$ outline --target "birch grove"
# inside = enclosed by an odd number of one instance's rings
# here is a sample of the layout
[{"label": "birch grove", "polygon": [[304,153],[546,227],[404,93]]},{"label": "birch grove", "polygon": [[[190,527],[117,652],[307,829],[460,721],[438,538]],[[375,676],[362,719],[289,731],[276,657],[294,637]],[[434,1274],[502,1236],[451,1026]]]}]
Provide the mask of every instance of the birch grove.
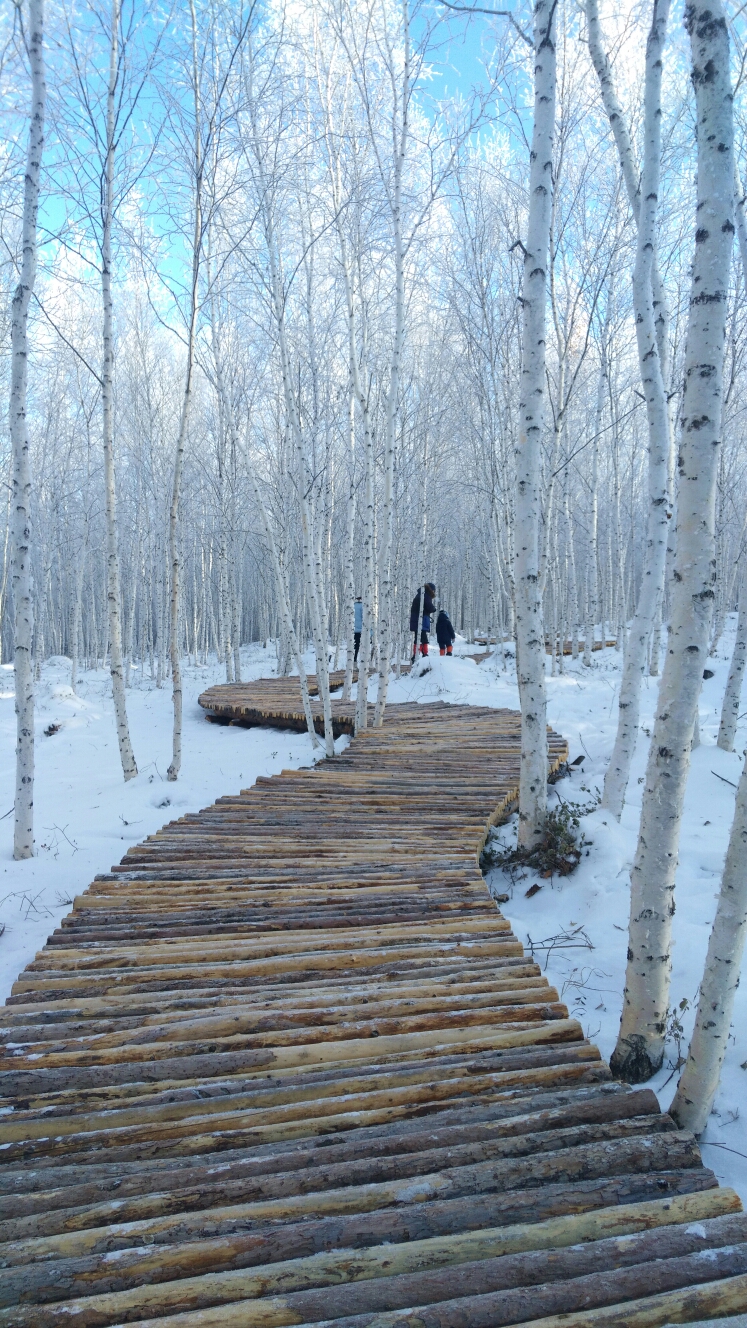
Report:
[{"label": "birch grove", "polygon": [[[613,1072],[633,1080],[649,1077],[661,1061],[669,1003],[670,939],[681,817],[706,659],[737,626],[717,745],[728,754],[744,746],[742,695],[747,648],[747,447],[747,226],[744,209],[744,16],[692,2],[683,15],[666,0],[648,0],[641,13],[600,0],[525,2],[510,13],[412,0],[193,1],[165,17],[147,0],[68,1],[49,12],[43,42],[41,0],[21,0],[0,13],[0,70],[6,107],[0,159],[3,299],[6,500],[0,505],[0,665],[13,665],[18,723],[15,856],[33,855],[34,683],[47,659],[65,659],[73,693],[86,675],[106,670],[123,779],[141,780],[128,724],[133,688],[170,689],[174,706],[168,779],[181,778],[187,677],[215,662],[226,682],[240,684],[250,642],[266,651],[267,670],[297,678],[312,749],[334,760],[333,700],[353,700],[356,733],[384,722],[395,678],[435,668],[419,650],[428,584],[488,680],[509,687],[523,718],[518,840],[528,850],[547,832],[546,680],[615,672],[617,735],[600,795],[605,813],[636,831],[625,1004]],[[681,1119],[701,1123],[718,1075],[739,959],[744,792],[741,784],[692,1051],[677,1100]],[[658,698],[653,736],[641,726],[646,688]],[[651,739],[644,785],[630,775]],[[312,716],[312,674],[322,718]]]}]

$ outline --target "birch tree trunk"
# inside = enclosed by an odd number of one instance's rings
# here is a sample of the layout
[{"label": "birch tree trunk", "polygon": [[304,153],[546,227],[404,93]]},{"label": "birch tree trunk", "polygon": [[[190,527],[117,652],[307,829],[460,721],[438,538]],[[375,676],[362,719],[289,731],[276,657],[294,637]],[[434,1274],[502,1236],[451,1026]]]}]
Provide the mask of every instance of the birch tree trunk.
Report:
[{"label": "birch tree trunk", "polygon": [[167,771],[167,780],[177,781],[180,772],[182,753],[182,714],[183,706],[179,628],[180,590],[179,511],[184,453],[192,398],[202,235],[203,158],[201,132],[201,104],[197,55],[197,24],[194,0],[190,0],[194,129],[194,205],[190,292],[187,335],[187,355],[184,386],[176,444],[169,518],[169,559],[171,574],[169,609],[169,645],[172,675],[173,725],[172,759]]},{"label": "birch tree trunk", "polygon": [[[739,597],[739,613],[735,644],[722,706],[717,746],[727,751],[733,751],[739,712],[742,683],[747,657],[747,578],[742,570]],[[735,219],[741,263],[743,288],[747,291],[747,220],[745,216],[744,197],[739,174],[735,171]]]},{"label": "birch tree trunk", "polygon": [[320,546],[316,538],[312,509],[309,501],[307,467],[299,407],[295,396],[285,314],[286,303],[282,280],[280,254],[275,235],[271,182],[266,173],[263,152],[256,120],[256,107],[253,101],[252,68],[250,59],[248,72],[250,108],[255,164],[262,194],[261,210],[269,263],[269,292],[275,323],[288,431],[295,462],[295,482],[300,512],[304,583],[309,606],[312,632],[315,648],[317,681],[324,717],[325,752],[328,758],[334,756],[334,741],[329,683],[329,665],[327,653],[327,619],[322,582]]},{"label": "birch tree trunk", "polygon": [[31,76],[31,100],[23,201],[21,270],[11,303],[11,371],[9,425],[12,454],[12,581],[14,606],[15,709],[17,720],[14,859],[33,857],[34,723],[34,696],[32,654],[33,636],[33,587],[31,545],[31,503],[32,489],[27,418],[28,355],[28,309],[36,278],[37,254],[37,221],[41,162],[43,154],[46,95],[43,38],[44,0],[29,0],[28,23],[28,48]]},{"label": "birch tree trunk", "polygon": [[721,1069],[725,1056],[747,932],[747,759],[743,766],[736,797],[734,814],[716,913],[710,937],[693,1032],[686,1063],[670,1111],[680,1128],[699,1134],[705,1129],[718,1087]]},{"label": "birch tree trunk", "polygon": [[[363,328],[360,351],[357,342],[356,296],[353,265],[344,224],[345,204],[340,147],[340,131],[335,125],[331,95],[331,67],[323,68],[318,23],[314,24],[317,80],[324,112],[324,132],[330,185],[334,209],[346,303],[349,375],[347,425],[350,474],[347,504],[344,615],[344,633],[346,644],[346,664],[342,700],[350,701],[355,663],[354,644],[355,464],[355,408],[357,403],[362,415],[366,477],[366,500],[364,516],[364,571],[362,629],[357,663],[358,684],[354,723],[355,733],[366,727],[368,718],[367,699],[373,617],[373,541],[374,459],[368,396],[370,388],[366,357],[365,311],[361,308]],[[353,127],[343,112],[342,120],[358,152],[360,148]]]},{"label": "birch tree trunk", "polygon": [[605,778],[602,805],[620,820],[639,728],[641,686],[647,663],[648,646],[664,584],[668,533],[668,465],[671,437],[666,385],[668,377],[668,316],[665,296],[655,258],[657,209],[661,166],[661,64],[670,0],[655,0],[646,53],[644,121],[644,157],[639,188],[631,144],[603,45],[596,0],[586,0],[590,53],[598,75],[602,96],[616,143],[628,197],[639,229],[633,283],[633,299],[642,387],[646,401],[649,438],[647,531],[643,575],[635,612],[626,645],[620,692],[617,735]]},{"label": "birch tree trunk", "polygon": [[536,0],[534,11],[534,122],[530,157],[529,210],[522,290],[522,348],[520,417],[516,464],[516,511],[515,580],[517,669],[522,716],[519,818],[519,845],[529,848],[542,836],[546,815],[547,751],[545,677],[545,654],[540,577],[541,500],[540,477],[541,446],[544,423],[546,345],[546,305],[553,188],[553,151],[556,95],[555,0]]},{"label": "birch tree trunk", "polygon": [[[592,445],[589,520],[586,569],[587,584],[586,607],[586,622],[584,634],[584,664],[589,668],[592,663],[593,638],[599,609],[598,545],[598,475],[599,442],[608,383],[608,346],[613,300],[613,291],[610,285],[601,340],[600,357],[600,368]],[[602,642],[604,647],[605,632],[603,623]]]},{"label": "birch tree trunk", "polygon": [[685,367],[680,447],[677,524],[669,638],[644,789],[639,839],[632,872],[628,960],[621,1031],[610,1063],[616,1076],[638,1083],[654,1074],[663,1060],[671,967],[670,942],[679,835],[695,719],[708,645],[714,594],[715,560],[715,490],[721,442],[723,364],[730,253],[733,241],[733,127],[728,35],[720,1],[692,0],[685,15],[692,48],[692,78],[695,90],[698,144],[696,228]]},{"label": "birch tree trunk", "polygon": [[73,610],[73,618],[71,632],[71,690],[75,694],[78,678],[79,648],[81,630],[83,585],[84,581],[87,547],[87,538],[81,549],[75,576],[75,596]]},{"label": "birch tree trunk", "polygon": [[[2,582],[0,586],[0,623],[4,620],[9,569],[10,569],[10,542],[12,485],[7,485],[6,526],[3,553],[3,567]],[[0,663],[3,663],[3,647],[2,632],[0,629]]]},{"label": "birch tree trunk", "polygon": [[395,292],[394,333],[386,407],[386,430],[383,514],[384,531],[379,550],[379,592],[378,685],[373,727],[382,726],[386,703],[390,670],[393,630],[392,559],[394,466],[401,355],[403,350],[405,302],[404,277],[405,258],[402,228],[402,187],[409,131],[410,67],[410,37],[408,3],[402,0],[403,38],[403,60],[402,83],[393,111],[392,137],[394,150],[392,204],[392,216],[394,248]]},{"label": "birch tree trunk", "polygon": [[354,571],[355,537],[355,400],[353,384],[349,385],[348,420],[348,445],[350,470],[346,520],[345,573],[345,592],[343,604],[343,621],[346,650],[346,664],[342,700],[346,702],[350,701],[353,681],[355,644],[354,637],[355,590]]},{"label": "birch tree trunk", "polygon": [[717,746],[723,750],[730,752],[734,751],[734,743],[740,709],[740,701],[745,665],[747,661],[747,578],[743,575],[740,590],[738,623],[734,648],[722,706]]},{"label": "birch tree trunk", "polygon": [[[235,554],[236,537],[234,533],[232,540],[231,602],[233,633],[233,660],[234,682],[241,683],[241,659],[240,655],[242,616],[242,590],[241,569]],[[233,526],[235,532],[235,516]]]},{"label": "birch tree trunk", "polygon": [[302,701],[308,732],[314,749],[319,743],[315,729],[306,673],[291,612],[286,574],[280,562],[271,522],[265,505],[262,499],[255,473],[250,466],[249,471],[254,497],[260,512],[264,532],[269,547],[275,575],[281,619],[285,635],[298,670]]},{"label": "birch tree trunk", "polygon": [[[286,574],[281,562],[270,517],[260,491],[254,468],[250,462],[247,467],[254,499],[259,512],[272,563],[284,638],[293,656],[299,675],[299,683],[306,722],[313,749],[320,744],[316,733],[308,686],[308,681],[290,607],[290,598]],[[217,322],[215,315],[215,302],[211,299],[211,334],[216,386],[222,402],[222,409],[230,437],[232,454],[237,457],[239,451],[239,439],[233,405],[229,397],[224,378]]]},{"label": "birch tree trunk", "polygon": [[113,414],[113,305],[111,284],[113,204],[117,89],[119,70],[119,31],[120,9],[119,0],[112,0],[109,73],[107,92],[106,145],[103,188],[101,270],[103,329],[103,351],[101,385],[107,548],[107,600],[110,648],[110,669],[117,736],[124,779],[129,782],[138,772],[131,742],[127,717],[122,651],[121,594],[115,474],[113,453],[114,443]]},{"label": "birch tree trunk", "polygon": [[364,563],[362,631],[358,662],[358,676],[355,718],[355,734],[367,728],[368,716],[368,683],[371,654],[371,633],[373,621],[374,565],[373,533],[374,517],[374,452],[372,424],[366,399],[363,409],[364,456],[365,464]]}]

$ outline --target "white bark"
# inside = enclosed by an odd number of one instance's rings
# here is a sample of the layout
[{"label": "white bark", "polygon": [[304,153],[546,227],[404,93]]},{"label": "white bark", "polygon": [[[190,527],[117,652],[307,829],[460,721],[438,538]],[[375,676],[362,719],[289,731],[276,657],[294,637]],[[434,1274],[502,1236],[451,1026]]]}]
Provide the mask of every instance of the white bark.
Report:
[{"label": "white bark", "polygon": [[307,729],[314,749],[320,744],[315,730],[307,677],[292,616],[286,574],[280,562],[270,516],[262,499],[255,473],[250,465],[249,474],[256,503],[260,512],[264,532],[269,547],[275,575],[278,598],[283,628],[299,674],[299,682]]},{"label": "white bark", "polygon": [[272,196],[272,181],[268,178],[257,124],[252,81],[253,72],[250,60],[248,71],[250,112],[253,142],[254,161],[261,193],[261,212],[269,263],[269,292],[275,323],[287,424],[295,463],[295,483],[300,513],[304,579],[315,649],[317,682],[324,715],[325,752],[328,757],[334,756],[334,747],[326,631],[327,625],[323,591],[320,546],[316,536],[312,510],[308,495],[308,477],[301,421],[294,389],[291,358],[288,343],[285,311],[286,303],[281,274],[280,256],[276,240]]},{"label": "white bark", "polygon": [[716,913],[710,937],[693,1032],[686,1063],[670,1111],[680,1128],[700,1134],[706,1126],[716,1093],[726,1051],[747,933],[747,761],[745,761],[739,783],[732,826]]},{"label": "white bark", "polygon": [[[723,700],[717,745],[724,750],[733,752],[739,711],[742,684],[747,656],[747,579],[743,570],[740,587],[738,624],[735,644],[730,666],[730,670]],[[744,198],[741,182],[735,172],[735,217],[742,272],[743,287],[747,290],[747,221],[745,217]]]},{"label": "white bark", "polygon": [[81,631],[83,587],[87,547],[87,540],[79,553],[79,560],[75,576],[75,593],[71,631],[71,679],[70,684],[72,692],[75,693],[78,679],[79,647]]},{"label": "white bark", "polygon": [[729,752],[733,752],[740,707],[741,693],[747,655],[747,578],[743,575],[740,591],[738,620],[736,638],[723,700],[717,744],[719,748]]},{"label": "white bark", "polygon": [[522,718],[519,817],[519,844],[529,847],[542,836],[546,815],[547,750],[545,678],[545,652],[540,579],[541,500],[540,465],[545,403],[546,309],[553,188],[553,151],[556,95],[555,0],[536,0],[534,12],[534,118],[530,158],[529,211],[522,291],[522,354],[518,444],[516,452],[516,512],[515,579],[517,668]]},{"label": "white bark", "polygon": [[[613,301],[613,292],[610,284],[600,347],[600,368],[594,426],[594,434],[592,439],[591,474],[586,569],[586,621],[584,635],[584,664],[590,668],[592,661],[593,638],[599,609],[598,544],[599,437],[601,433],[605,401],[608,391],[608,347]],[[603,623],[603,645],[605,635]]]},{"label": "white bark", "polygon": [[334,748],[327,648],[326,616],[322,596],[320,558],[307,490],[306,459],[304,455],[303,440],[290,377],[290,361],[286,341],[283,303],[276,271],[273,275],[274,302],[279,336],[282,371],[290,433],[294,448],[296,464],[296,483],[300,508],[303,563],[315,649],[317,685],[323,708],[325,749],[327,757],[334,756]]},{"label": "white bark", "polygon": [[9,421],[12,456],[12,581],[15,611],[14,623],[15,707],[17,722],[14,859],[33,857],[34,723],[34,697],[32,656],[33,634],[33,588],[31,546],[31,502],[32,488],[27,420],[28,347],[28,309],[36,278],[37,254],[37,223],[40,172],[43,149],[46,94],[43,40],[44,0],[29,0],[27,40],[31,77],[31,100],[23,203],[21,268],[11,307],[11,375]]},{"label": "white bark", "polygon": [[649,655],[649,676],[658,677],[660,670],[661,641],[662,633],[662,620],[663,608],[660,596],[657,606],[652,634],[650,642]]},{"label": "white bark", "polygon": [[232,551],[234,555],[232,559],[231,578],[231,601],[233,636],[233,660],[234,682],[241,682],[241,660],[240,656],[241,636],[241,573],[235,557],[235,535],[232,544]]},{"label": "white bark", "polygon": [[669,638],[645,782],[639,838],[631,879],[631,906],[627,973],[621,1029],[611,1063],[615,1075],[637,1083],[657,1071],[663,1058],[671,968],[670,941],[680,826],[698,701],[709,640],[715,581],[715,488],[721,444],[723,365],[730,254],[733,240],[733,128],[728,35],[720,3],[692,0],[687,9],[687,26],[691,38],[698,139],[697,206],[678,471],[678,510]]},{"label": "white bark", "polygon": [[[292,616],[286,575],[279,556],[271,518],[261,493],[254,467],[249,460],[247,468],[255,503],[259,512],[265,537],[270,553],[275,579],[277,597],[284,640],[293,657],[299,676],[300,689],[307,727],[313,749],[320,744],[315,730],[307,677]],[[222,411],[231,442],[232,453],[235,457],[239,452],[239,437],[233,405],[229,397],[224,377],[218,327],[215,312],[215,301],[211,298],[211,336],[215,375],[215,383],[222,405]]]},{"label": "white bark", "polygon": [[648,647],[665,576],[668,530],[668,464],[670,449],[670,425],[662,354],[667,346],[666,318],[662,327],[662,300],[660,295],[658,317],[653,292],[660,285],[655,263],[657,216],[661,166],[661,91],[662,59],[670,0],[655,0],[646,51],[643,167],[638,190],[630,142],[612,82],[611,72],[602,45],[595,0],[586,0],[590,49],[600,81],[603,97],[614,134],[629,197],[637,222],[637,246],[633,282],[633,300],[642,388],[646,401],[648,432],[648,505],[646,543],[642,579],[635,613],[627,641],[620,689],[617,736],[605,778],[602,806],[620,819],[639,730],[641,686],[647,663]]},{"label": "white bark", "polygon": [[111,284],[113,204],[117,94],[119,67],[119,32],[120,10],[119,0],[112,0],[109,71],[106,122],[106,153],[104,167],[102,210],[101,280],[103,324],[102,334],[103,346],[101,385],[107,548],[107,600],[110,646],[110,669],[116,729],[124,780],[128,781],[138,774],[128,727],[122,653],[121,597],[116,492],[114,463],[113,392],[113,305]]},{"label": "white bark", "polygon": [[348,420],[348,444],[350,473],[347,503],[345,570],[345,592],[343,604],[343,620],[346,655],[345,677],[342,695],[342,700],[346,702],[350,700],[353,680],[355,644],[354,637],[355,591],[354,568],[355,540],[355,512],[356,508],[355,495],[355,397],[352,382],[349,387]]},{"label": "white bark", "polygon": [[371,634],[373,622],[374,570],[373,530],[374,522],[374,450],[372,425],[367,400],[363,408],[363,434],[365,474],[364,547],[364,571],[362,633],[358,662],[358,676],[355,719],[355,734],[366,729],[368,720],[367,699],[369,672],[371,656]]},{"label": "white bark", "polygon": [[404,338],[405,297],[404,278],[405,256],[402,223],[402,188],[409,133],[410,66],[410,32],[407,0],[402,0],[403,46],[402,80],[393,107],[392,135],[394,151],[391,207],[393,232],[395,289],[394,331],[389,383],[387,395],[383,512],[384,531],[379,553],[379,625],[378,654],[379,674],[374,726],[382,726],[386,703],[390,670],[393,634],[392,551],[394,513],[393,502],[394,467],[400,369]]},{"label": "white bark", "polygon": [[[362,418],[365,469],[364,550],[364,571],[362,629],[357,667],[358,682],[354,724],[356,733],[367,727],[368,717],[367,699],[373,622],[373,580],[374,452],[369,400],[369,378],[366,361],[366,337],[364,323],[361,348],[357,343],[356,297],[353,265],[344,223],[345,211],[340,153],[341,132],[335,124],[330,93],[332,78],[332,65],[323,68],[318,25],[314,24],[317,80],[324,114],[324,134],[327,152],[327,161],[346,304],[349,378],[348,418],[347,422],[350,478],[347,506],[346,588],[344,605],[346,637],[346,671],[342,700],[350,700],[354,667],[354,609],[355,493],[355,407],[357,402]],[[355,136],[353,125],[343,116],[345,133]]]},{"label": "white bark", "polygon": [[[5,612],[8,577],[10,566],[10,543],[12,486],[8,484],[7,489],[6,522],[6,526],[3,553],[3,565],[2,582],[0,586],[0,622],[2,622]],[[2,635],[0,632],[0,663],[3,663],[2,640]]]},{"label": "white bark", "polygon": [[201,128],[201,104],[197,55],[197,24],[194,0],[190,0],[194,128],[193,147],[193,167],[194,171],[193,226],[185,378],[176,444],[169,515],[169,559],[171,574],[169,605],[169,646],[172,675],[173,722],[172,759],[167,770],[167,780],[176,782],[181,768],[182,742],[182,693],[180,641],[180,578],[179,511],[184,453],[192,399],[202,236],[202,222],[203,158]]}]

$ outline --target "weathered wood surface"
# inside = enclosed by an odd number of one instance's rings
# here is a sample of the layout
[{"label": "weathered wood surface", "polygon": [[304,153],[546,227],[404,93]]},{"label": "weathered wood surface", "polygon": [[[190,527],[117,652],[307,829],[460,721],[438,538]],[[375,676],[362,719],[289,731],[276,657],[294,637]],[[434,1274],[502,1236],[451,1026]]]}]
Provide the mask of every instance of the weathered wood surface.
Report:
[{"label": "weathered wood surface", "polygon": [[[592,652],[600,651],[606,647],[613,648],[617,646],[617,641],[614,639],[606,639],[603,641],[593,641],[590,648]],[[569,640],[565,640],[562,646],[562,654],[569,657],[573,652],[573,643]],[[577,653],[582,654],[585,648],[585,644],[583,640],[576,643]],[[546,653],[553,654],[553,644],[550,640],[546,640],[545,644],[546,648]],[[560,653],[556,647],[555,649],[556,653]]]},{"label": "weathered wood surface", "polygon": [[[718,1188],[691,1135],[677,1130],[649,1090],[620,1086],[488,897],[476,860],[488,826],[506,815],[517,795],[519,725],[514,713],[467,707],[400,705],[332,762],[281,775],[162,828],[94,882],[16,983],[4,1013],[0,1086],[0,1328],[136,1324],[183,1328],[268,1328],[289,1324],[367,1328],[477,1328],[481,1325],[658,1325],[747,1309],[747,1220],[733,1191]],[[201,702],[225,721],[303,725],[292,679],[213,688]],[[563,739],[551,734],[551,765],[567,757]],[[353,713],[336,700],[336,723],[343,732]]]}]

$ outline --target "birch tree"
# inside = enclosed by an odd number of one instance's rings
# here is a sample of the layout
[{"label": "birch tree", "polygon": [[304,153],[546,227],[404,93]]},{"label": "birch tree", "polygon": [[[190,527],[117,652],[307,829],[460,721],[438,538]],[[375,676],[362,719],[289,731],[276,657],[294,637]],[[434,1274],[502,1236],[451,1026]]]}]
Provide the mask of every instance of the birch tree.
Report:
[{"label": "birch tree", "polygon": [[[280,561],[271,518],[262,496],[253,463],[249,458],[248,473],[256,504],[271,557],[282,624],[299,676],[300,687],[307,728],[313,747],[319,746],[315,728],[307,677],[290,609],[287,579]],[[226,385],[216,312],[214,291],[211,291],[211,344],[216,388],[220,396],[233,447],[236,452],[240,450],[235,410]]]},{"label": "birch tree", "polygon": [[275,227],[273,185],[265,166],[265,152],[258,123],[250,55],[249,96],[253,166],[258,182],[259,203],[269,268],[269,295],[274,318],[288,432],[295,462],[294,479],[300,512],[302,552],[305,586],[310,606],[316,658],[316,672],[324,716],[325,752],[328,757],[334,755],[334,744],[327,651],[326,614],[320,597],[319,552],[312,506],[309,500],[309,486],[302,424],[294,389],[294,376],[287,332],[287,292],[284,286]]},{"label": "birch tree", "polygon": [[[168,552],[170,571],[169,604],[169,649],[172,678],[173,717],[172,758],[167,771],[168,780],[177,781],[181,768],[183,699],[181,661],[180,609],[181,605],[181,555],[179,537],[179,518],[184,457],[193,399],[198,316],[200,308],[204,240],[209,228],[211,201],[206,198],[209,181],[206,176],[208,166],[215,161],[215,140],[221,129],[222,103],[233,67],[253,17],[254,7],[250,6],[247,14],[241,14],[237,33],[232,36],[222,64],[213,44],[217,42],[211,20],[208,26],[207,51],[199,46],[198,23],[195,0],[190,0],[190,45],[188,66],[190,71],[191,121],[187,120],[185,149],[188,154],[191,213],[190,269],[188,274],[184,340],[186,355],[184,382],[175,447],[168,524]],[[203,82],[206,76],[210,79],[210,104],[204,107]]]},{"label": "birch tree", "polygon": [[735,642],[723,700],[717,743],[721,749],[730,752],[734,751],[734,743],[740,711],[741,693],[745,667],[747,663],[747,588],[743,572],[740,586],[738,619]]},{"label": "birch tree", "polygon": [[666,364],[668,333],[666,302],[656,260],[657,219],[661,169],[661,87],[663,54],[670,0],[654,0],[651,25],[647,39],[644,90],[643,160],[639,185],[626,121],[614,89],[612,73],[603,45],[596,0],[586,2],[590,54],[598,74],[603,100],[614,136],[629,200],[637,225],[637,246],[632,285],[641,383],[646,402],[648,429],[648,516],[644,568],[635,614],[628,634],[620,689],[617,735],[605,778],[602,805],[620,819],[639,730],[641,686],[646,667],[649,642],[663,591],[668,534],[668,466],[671,447]]},{"label": "birch tree", "polygon": [[616,1076],[638,1083],[654,1074],[663,1060],[671,967],[670,945],[679,836],[697,707],[708,646],[714,594],[715,566],[714,502],[721,443],[722,391],[729,267],[733,236],[733,115],[728,33],[721,5],[691,0],[685,13],[692,51],[691,75],[695,93],[698,156],[695,249],[693,260],[678,463],[677,528],[668,643],[645,781],[638,844],[632,871],[628,958],[621,1028],[610,1064]]},{"label": "birch tree", "polygon": [[394,323],[386,402],[385,451],[383,504],[383,536],[381,540],[379,558],[380,612],[378,685],[374,722],[375,727],[382,726],[387,698],[394,633],[392,618],[394,603],[392,591],[392,558],[395,449],[399,401],[401,363],[405,330],[405,266],[406,250],[403,209],[403,182],[410,131],[409,123],[412,86],[410,18],[408,0],[402,0],[400,41],[402,46],[401,65],[398,79],[392,67],[392,43],[388,33],[385,37],[392,86],[391,129],[392,152],[391,175],[386,190],[391,213],[394,275]]},{"label": "birch tree", "polygon": [[516,504],[515,583],[517,672],[522,716],[519,815],[519,845],[529,848],[542,836],[546,815],[547,747],[546,729],[545,651],[540,578],[541,548],[541,448],[545,408],[546,338],[546,308],[553,191],[553,148],[555,124],[556,70],[556,0],[536,0],[534,11],[534,114],[529,177],[529,207],[522,290],[522,351],[518,441],[516,452]]},{"label": "birch tree", "polygon": [[109,622],[110,671],[119,751],[125,782],[138,774],[128,726],[122,660],[121,597],[114,456],[113,393],[114,344],[113,339],[112,256],[112,229],[114,218],[114,179],[117,126],[117,102],[120,78],[120,0],[112,0],[108,81],[106,101],[105,154],[101,194],[101,254],[102,332],[103,351],[101,377],[101,389],[107,537],[107,598]]},{"label": "birch tree", "polygon": [[33,810],[34,774],[34,694],[32,656],[34,622],[33,607],[31,509],[32,492],[27,407],[29,346],[28,311],[35,284],[37,264],[37,225],[41,165],[44,143],[46,95],[44,52],[44,0],[29,0],[27,29],[23,32],[29,62],[31,91],[23,201],[20,273],[11,304],[11,373],[9,423],[12,454],[12,582],[15,611],[14,623],[15,707],[17,722],[14,859],[33,857],[34,847]]},{"label": "birch tree", "polygon": [[179,514],[184,456],[192,400],[203,239],[204,235],[203,221],[205,154],[203,139],[201,73],[198,58],[197,18],[194,0],[190,0],[191,73],[193,112],[192,157],[192,237],[186,325],[186,360],[183,391],[175,449],[168,524],[168,553],[171,577],[169,592],[169,647],[172,681],[173,722],[172,739],[172,758],[167,769],[167,780],[177,781],[181,769],[183,696],[182,691],[180,623],[180,581]]},{"label": "birch tree", "polygon": [[[742,569],[739,594],[739,608],[736,638],[723,700],[717,744],[722,750],[733,751],[740,706],[741,691],[747,655],[747,581]],[[735,219],[741,267],[742,288],[747,291],[747,219],[745,215],[744,196],[739,175],[735,171]]]},{"label": "birch tree", "polygon": [[715,918],[710,936],[693,1031],[687,1058],[670,1111],[680,1128],[699,1134],[705,1129],[718,1087],[721,1069],[725,1057],[747,933],[747,761],[745,759],[737,791],[734,814]]}]

